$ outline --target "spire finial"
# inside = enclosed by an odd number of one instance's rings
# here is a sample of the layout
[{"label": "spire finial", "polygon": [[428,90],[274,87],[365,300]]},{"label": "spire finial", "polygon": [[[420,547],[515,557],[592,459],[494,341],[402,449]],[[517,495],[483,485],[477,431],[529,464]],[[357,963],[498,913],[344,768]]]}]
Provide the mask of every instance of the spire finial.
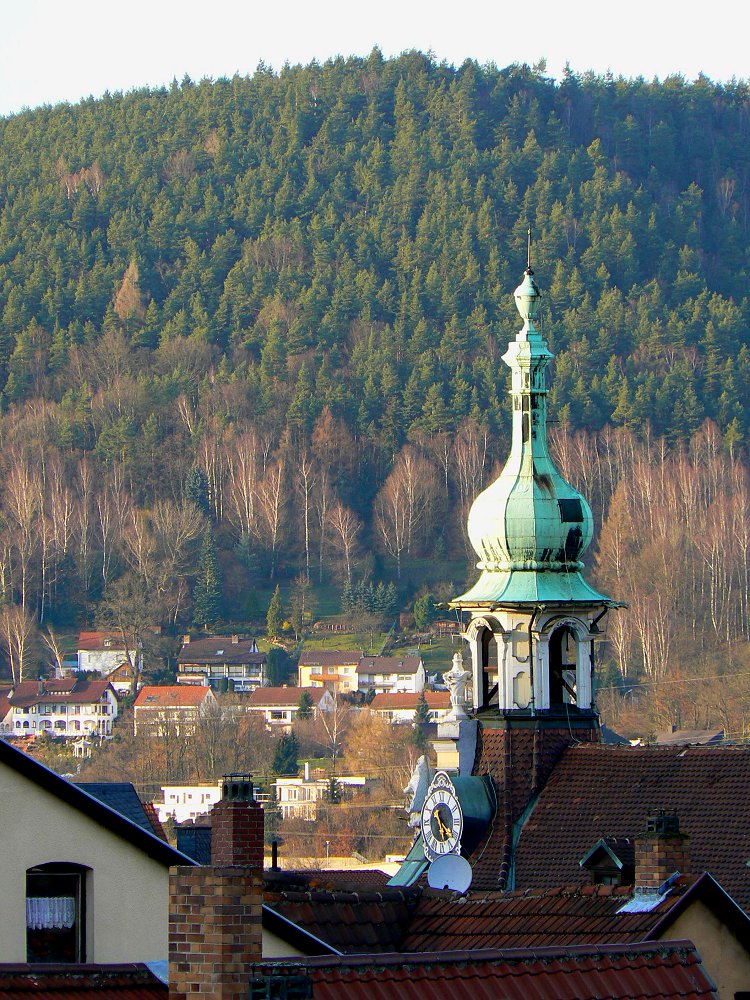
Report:
[{"label": "spire finial", "polygon": [[527,232],[527,266],[526,273],[533,274],[531,267],[531,228],[529,225]]}]

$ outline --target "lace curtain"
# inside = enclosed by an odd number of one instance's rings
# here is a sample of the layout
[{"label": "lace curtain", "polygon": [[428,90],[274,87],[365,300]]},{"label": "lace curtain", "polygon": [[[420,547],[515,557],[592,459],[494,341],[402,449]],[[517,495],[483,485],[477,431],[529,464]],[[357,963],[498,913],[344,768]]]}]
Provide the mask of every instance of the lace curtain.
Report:
[{"label": "lace curtain", "polygon": [[26,921],[28,929],[67,929],[72,927],[75,922],[76,912],[76,902],[74,897],[70,896],[60,897],[26,897]]}]

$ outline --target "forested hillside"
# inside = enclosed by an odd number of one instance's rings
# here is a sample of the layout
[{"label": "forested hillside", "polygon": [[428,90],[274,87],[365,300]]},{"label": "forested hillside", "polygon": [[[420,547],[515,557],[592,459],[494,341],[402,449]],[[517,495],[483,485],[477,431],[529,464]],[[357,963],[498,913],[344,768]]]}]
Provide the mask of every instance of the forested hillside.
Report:
[{"label": "forested hillside", "polygon": [[532,227],[534,268],[545,297],[544,332],[556,354],[550,407],[561,440],[611,427],[677,450],[709,419],[718,426],[719,448],[737,459],[750,429],[750,362],[747,289],[750,95],[746,84],[670,78],[662,83],[568,75],[557,85],[538,69],[440,65],[418,52],[387,61],[376,50],[369,56],[195,85],[193,81],[0,118],[0,363],[3,507],[0,583],[5,598],[44,618],[94,617],[97,601],[118,578],[145,590],[154,615],[172,623],[191,621],[194,579],[204,602],[218,571],[224,582],[216,615],[241,617],[252,581],[307,574],[313,579],[396,578],[402,559],[431,556],[433,576],[446,556],[467,562],[463,535],[466,507],[507,451],[506,370],[499,357],[519,325],[511,294],[526,263],[526,230]]}]

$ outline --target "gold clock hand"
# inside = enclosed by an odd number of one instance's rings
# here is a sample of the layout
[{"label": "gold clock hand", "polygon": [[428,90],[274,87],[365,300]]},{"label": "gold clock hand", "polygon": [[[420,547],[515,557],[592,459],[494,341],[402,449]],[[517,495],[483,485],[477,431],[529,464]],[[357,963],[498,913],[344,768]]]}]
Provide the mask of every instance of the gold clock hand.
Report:
[{"label": "gold clock hand", "polygon": [[444,841],[448,839],[451,834],[451,830],[444,823],[439,813],[438,812],[437,817],[438,825]]}]

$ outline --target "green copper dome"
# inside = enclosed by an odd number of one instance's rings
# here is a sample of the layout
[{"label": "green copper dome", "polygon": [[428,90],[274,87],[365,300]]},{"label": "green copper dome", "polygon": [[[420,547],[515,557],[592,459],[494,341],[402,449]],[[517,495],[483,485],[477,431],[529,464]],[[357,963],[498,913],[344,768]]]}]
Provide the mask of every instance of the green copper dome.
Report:
[{"label": "green copper dome", "polygon": [[546,369],[552,356],[534,322],[539,312],[540,292],[529,267],[513,296],[524,325],[502,358],[512,371],[513,428],[511,453],[499,478],[475,499],[468,518],[468,536],[480,560],[477,567],[483,572],[475,587],[452,603],[456,604],[519,603],[546,601],[605,603],[609,600],[592,589],[579,574],[584,564],[579,560],[592,538],[593,518],[585,498],[559,474],[548,452],[546,429]]}]

